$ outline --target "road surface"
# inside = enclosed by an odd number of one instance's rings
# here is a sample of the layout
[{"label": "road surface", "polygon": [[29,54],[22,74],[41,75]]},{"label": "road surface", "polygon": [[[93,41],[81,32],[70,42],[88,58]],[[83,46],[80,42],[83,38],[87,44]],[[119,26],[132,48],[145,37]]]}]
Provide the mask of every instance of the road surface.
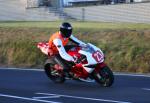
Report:
[{"label": "road surface", "polygon": [[44,71],[39,70],[23,69],[16,69],[0,68],[0,103],[150,103],[150,76],[148,75],[123,74],[115,74],[115,80],[114,84],[110,87],[102,87],[98,84],[95,82],[80,82],[71,80],[67,80],[64,84],[56,84],[49,80],[45,74]]}]

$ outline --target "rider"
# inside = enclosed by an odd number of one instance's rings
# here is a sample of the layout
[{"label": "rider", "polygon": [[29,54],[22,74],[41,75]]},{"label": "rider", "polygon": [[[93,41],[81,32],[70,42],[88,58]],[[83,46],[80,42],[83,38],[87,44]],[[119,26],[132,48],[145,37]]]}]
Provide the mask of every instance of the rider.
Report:
[{"label": "rider", "polygon": [[54,55],[53,58],[54,56],[53,60],[57,63],[63,67],[63,71],[65,72],[69,72],[69,68],[68,64],[74,63],[75,61],[76,60],[65,51],[68,51],[71,47],[72,49],[73,45],[67,45],[69,41],[69,40],[76,44],[77,45],[86,45],[85,43],[79,40],[72,35],[72,27],[70,23],[66,22],[65,22],[61,24],[60,29],[60,30],[52,35],[49,40],[50,54]]}]

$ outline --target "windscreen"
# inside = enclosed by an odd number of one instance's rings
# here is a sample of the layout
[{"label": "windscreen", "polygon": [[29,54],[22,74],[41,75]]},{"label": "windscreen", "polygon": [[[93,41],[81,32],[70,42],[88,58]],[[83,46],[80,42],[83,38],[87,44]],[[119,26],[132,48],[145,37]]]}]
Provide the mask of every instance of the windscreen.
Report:
[{"label": "windscreen", "polygon": [[82,50],[90,53],[94,53],[95,51],[93,47],[92,47],[88,44],[84,46],[82,46]]}]

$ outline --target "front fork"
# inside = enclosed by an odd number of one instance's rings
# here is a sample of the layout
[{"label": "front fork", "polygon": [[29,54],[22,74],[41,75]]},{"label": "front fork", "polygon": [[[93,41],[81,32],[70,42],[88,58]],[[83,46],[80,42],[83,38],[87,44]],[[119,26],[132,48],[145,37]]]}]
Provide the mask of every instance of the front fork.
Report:
[{"label": "front fork", "polygon": [[99,73],[96,73],[97,78],[100,79],[101,79],[101,77]]},{"label": "front fork", "polygon": [[100,80],[101,78],[102,80],[102,76],[100,74],[100,70],[106,66],[108,66],[103,62],[98,64],[97,65],[91,75],[92,75],[92,76],[95,80],[95,77]]},{"label": "front fork", "polygon": [[103,62],[98,64],[97,65],[94,70],[94,73],[95,71],[98,75],[99,73],[99,71],[106,66],[108,65]]}]

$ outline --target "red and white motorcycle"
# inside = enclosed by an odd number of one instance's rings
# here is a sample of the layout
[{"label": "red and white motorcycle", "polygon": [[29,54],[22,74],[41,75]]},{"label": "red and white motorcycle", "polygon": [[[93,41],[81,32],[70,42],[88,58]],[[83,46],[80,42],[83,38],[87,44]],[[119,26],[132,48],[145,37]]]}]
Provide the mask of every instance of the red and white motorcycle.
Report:
[{"label": "red and white motorcycle", "polygon": [[[60,65],[55,62],[50,60],[51,59],[47,59],[44,66],[45,72],[50,79],[56,83],[63,83],[67,78],[72,79],[83,81],[85,81],[89,82],[94,80],[95,81],[101,85],[101,86],[108,87],[112,85],[114,81],[114,77],[113,73],[109,67],[104,63],[104,53],[97,47],[90,43],[87,43],[87,45],[81,46],[76,46],[70,49],[67,53],[73,57],[77,59],[78,62],[74,63],[76,64],[70,68],[69,77],[65,77],[62,70],[57,68],[62,68]],[[38,43],[38,47],[44,54],[48,55],[48,43]]]}]

